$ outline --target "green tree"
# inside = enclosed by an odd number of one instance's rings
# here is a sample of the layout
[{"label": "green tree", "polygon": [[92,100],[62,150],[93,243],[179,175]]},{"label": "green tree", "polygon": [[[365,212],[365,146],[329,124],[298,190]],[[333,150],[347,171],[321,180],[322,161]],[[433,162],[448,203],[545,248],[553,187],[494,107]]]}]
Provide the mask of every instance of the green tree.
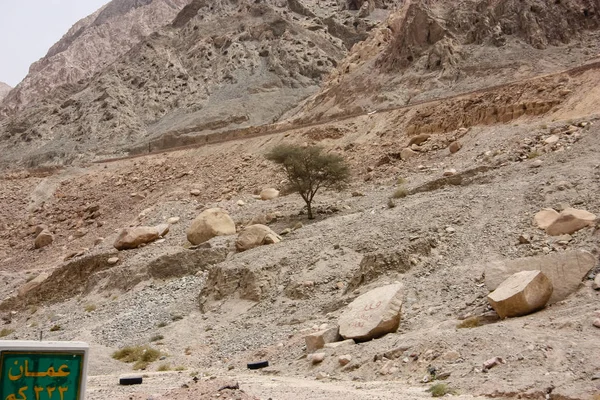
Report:
[{"label": "green tree", "polygon": [[290,190],[299,194],[306,203],[309,219],[313,219],[312,204],[313,199],[318,190],[322,188],[328,188],[340,190],[347,184],[350,178],[349,168],[343,157],[335,154],[326,154],[320,146],[302,146],[281,144],[275,147],[265,155],[267,159],[282,166],[288,178]]}]

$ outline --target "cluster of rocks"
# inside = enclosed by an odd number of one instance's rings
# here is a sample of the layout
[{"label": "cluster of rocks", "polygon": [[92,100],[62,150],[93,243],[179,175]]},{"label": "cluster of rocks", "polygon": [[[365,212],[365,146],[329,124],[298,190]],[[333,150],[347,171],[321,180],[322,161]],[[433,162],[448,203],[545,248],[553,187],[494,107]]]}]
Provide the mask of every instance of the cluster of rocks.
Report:
[{"label": "cluster of rocks", "polygon": [[470,131],[466,128],[460,128],[452,134],[446,135],[419,134],[412,137],[411,138],[405,148],[402,149],[400,153],[400,158],[405,161],[412,158],[420,153],[424,153],[432,151],[436,151],[447,148],[451,155],[457,152],[462,148],[462,143],[458,140]]},{"label": "cluster of rocks", "polygon": [[[514,156],[514,161],[524,161],[530,159],[534,159],[544,154],[559,151],[564,151],[581,139],[582,130],[589,129],[592,123],[583,121],[575,125],[566,125],[550,129],[549,134],[539,134],[534,137],[525,138]],[[541,166],[541,160],[534,160],[531,167],[537,167]]]},{"label": "cluster of rocks", "polygon": [[587,211],[573,208],[567,208],[561,211],[560,213],[553,209],[549,208],[545,208],[539,212],[534,217],[534,224],[539,228],[545,230],[548,235],[552,236],[569,235],[586,227],[594,226],[597,220],[597,216]]}]

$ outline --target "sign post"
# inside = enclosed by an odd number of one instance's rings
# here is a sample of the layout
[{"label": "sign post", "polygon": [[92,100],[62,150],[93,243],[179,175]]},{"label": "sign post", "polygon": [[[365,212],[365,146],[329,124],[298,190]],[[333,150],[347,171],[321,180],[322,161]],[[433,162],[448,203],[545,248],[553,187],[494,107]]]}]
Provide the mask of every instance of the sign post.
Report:
[{"label": "sign post", "polygon": [[18,341],[0,341],[0,400],[84,400],[85,398],[89,345],[79,342],[40,342]]}]

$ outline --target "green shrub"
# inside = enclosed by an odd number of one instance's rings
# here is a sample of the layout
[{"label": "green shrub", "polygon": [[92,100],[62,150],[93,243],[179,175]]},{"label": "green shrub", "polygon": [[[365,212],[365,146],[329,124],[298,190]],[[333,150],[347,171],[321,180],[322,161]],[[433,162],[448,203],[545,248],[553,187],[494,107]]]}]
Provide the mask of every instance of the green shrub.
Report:
[{"label": "green shrub", "polygon": [[156,342],[161,340],[164,339],[164,336],[159,334],[158,335],[154,335],[150,340],[152,342]]},{"label": "green shrub", "polygon": [[0,338],[5,337],[13,333],[14,333],[14,331],[13,329],[3,328],[4,329],[0,330]]},{"label": "green shrub", "polygon": [[89,313],[95,311],[97,308],[95,304],[87,304],[84,308],[85,312]]},{"label": "green shrub", "polygon": [[392,196],[392,198],[397,199],[406,197],[409,193],[407,189],[404,187],[398,187],[394,192]]},{"label": "green shrub", "polygon": [[59,331],[62,329],[60,325],[55,325],[50,328],[51,333],[52,332]]},{"label": "green shrub", "polygon": [[447,394],[455,394],[454,390],[450,389],[446,384],[442,383],[436,383],[427,390],[432,393],[432,397],[442,397],[446,395]]},{"label": "green shrub", "polygon": [[165,364],[161,364],[158,368],[157,371],[162,372],[169,371],[171,370],[171,366],[167,363],[163,363]]},{"label": "green shrub", "polygon": [[157,360],[161,355],[160,351],[149,346],[128,346],[116,351],[112,354],[112,358],[127,363],[139,362],[143,362],[150,363]]},{"label": "green shrub", "polygon": [[464,320],[457,324],[457,328],[461,329],[464,328],[473,328],[478,327],[482,325],[480,319],[481,318],[474,316],[476,317],[471,317]]}]

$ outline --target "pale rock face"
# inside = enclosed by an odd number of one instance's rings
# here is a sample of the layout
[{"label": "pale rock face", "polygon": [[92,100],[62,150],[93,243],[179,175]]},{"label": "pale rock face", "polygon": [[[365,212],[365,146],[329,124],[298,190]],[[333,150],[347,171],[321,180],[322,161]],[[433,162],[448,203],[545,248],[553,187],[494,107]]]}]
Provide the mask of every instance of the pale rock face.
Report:
[{"label": "pale rock face", "polygon": [[320,349],[325,347],[326,344],[336,342],[339,338],[339,328],[335,327],[310,334],[305,336],[305,340],[307,352],[312,353]]},{"label": "pale rock face", "polygon": [[149,243],[159,238],[160,237],[159,232],[156,227],[143,227],[127,228],[122,230],[115,241],[113,246],[118,250],[134,249],[140,246],[140,245]]},{"label": "pale rock face", "polygon": [[501,318],[517,317],[529,314],[539,310],[543,308],[551,297],[553,290],[552,282],[540,271],[521,271],[511,276],[502,282],[498,288],[488,295],[488,300],[490,304]]},{"label": "pale rock face", "polygon": [[232,235],[236,233],[235,223],[234,222],[225,210],[218,208],[213,208],[204,211],[193,221],[187,232],[187,239],[194,245],[200,244],[218,236]]},{"label": "pale rock face", "polygon": [[542,256],[530,257],[489,263],[485,269],[485,280],[487,288],[491,291],[496,290],[502,282],[512,275],[518,272],[536,270],[542,271],[550,281],[553,287],[553,291],[548,304],[551,304],[563,300],[576,291],[582,283],[582,281],[596,264],[596,259],[593,254],[586,251],[578,250],[570,251]]},{"label": "pale rock face", "polygon": [[400,324],[403,293],[403,285],[399,284],[392,284],[372,290],[358,297],[349,305],[340,318],[339,323],[341,336],[346,339],[352,339],[360,341],[364,341],[377,338],[389,333],[396,332]]}]

